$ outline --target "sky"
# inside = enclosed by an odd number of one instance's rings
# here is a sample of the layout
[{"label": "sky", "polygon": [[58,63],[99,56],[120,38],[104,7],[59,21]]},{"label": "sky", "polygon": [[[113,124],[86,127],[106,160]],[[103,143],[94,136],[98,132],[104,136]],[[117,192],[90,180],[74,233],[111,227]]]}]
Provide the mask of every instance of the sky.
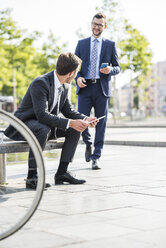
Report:
[{"label": "sky", "polygon": [[[66,42],[68,43],[68,51],[74,52],[78,40],[78,36],[76,34],[76,30],[82,30],[83,34],[91,35],[90,23],[92,18],[96,13],[95,6],[101,6],[103,0],[26,0],[0,0],[0,9],[9,8],[13,8],[12,17],[18,23],[21,28],[27,29],[29,33],[35,30],[40,31],[44,33],[44,39],[46,39],[50,29],[54,34],[54,36],[59,38],[59,44]],[[165,29],[166,21],[166,0],[119,0],[122,15],[129,20],[133,27],[137,28],[148,40],[154,55],[153,60],[154,63],[166,60],[166,33]]]},{"label": "sky", "polygon": [[[68,47],[73,53],[77,42],[78,38],[75,32],[80,29],[89,36],[91,35],[90,23],[93,16],[96,12],[94,7],[101,6],[102,0],[26,0],[0,0],[0,9],[9,8],[13,8],[12,16],[18,23],[20,27],[25,28],[30,32],[34,30],[38,30],[42,32],[46,35],[51,29],[55,36],[60,38],[60,42],[68,42]],[[166,20],[166,0],[120,0],[121,7],[123,16],[130,20],[131,24],[145,35],[149,42],[154,54],[153,62],[157,62],[166,60],[166,34],[165,30]]]}]

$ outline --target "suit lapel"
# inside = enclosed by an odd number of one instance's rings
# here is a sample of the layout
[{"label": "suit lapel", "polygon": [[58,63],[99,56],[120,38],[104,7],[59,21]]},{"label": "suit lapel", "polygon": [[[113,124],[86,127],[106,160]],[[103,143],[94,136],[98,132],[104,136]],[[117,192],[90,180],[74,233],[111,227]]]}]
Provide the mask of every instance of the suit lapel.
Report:
[{"label": "suit lapel", "polygon": [[56,109],[57,112],[57,116],[59,114],[61,107],[62,100],[62,96],[63,86],[61,86],[61,90],[58,94],[57,107],[57,111]]},{"label": "suit lapel", "polygon": [[87,51],[86,55],[87,57],[88,65],[90,62],[90,43],[91,39],[90,36],[87,40],[86,47]]},{"label": "suit lapel", "polygon": [[54,72],[53,70],[50,74],[49,78],[50,88],[49,100],[48,104],[49,112],[53,104],[54,98]]},{"label": "suit lapel", "polygon": [[102,39],[102,44],[100,58],[100,63],[101,65],[102,61],[106,48],[106,40],[104,39]]}]

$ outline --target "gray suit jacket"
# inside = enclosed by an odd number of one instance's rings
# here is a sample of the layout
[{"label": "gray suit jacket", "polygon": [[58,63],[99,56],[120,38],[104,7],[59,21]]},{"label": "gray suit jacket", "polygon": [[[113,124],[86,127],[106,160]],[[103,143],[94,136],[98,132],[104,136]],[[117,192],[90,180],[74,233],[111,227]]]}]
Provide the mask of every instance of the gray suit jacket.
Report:
[{"label": "gray suit jacket", "polygon": [[[54,70],[41,76],[33,80],[28,89],[22,101],[20,106],[14,114],[14,115],[25,123],[26,121],[31,119],[35,119],[51,128],[59,128],[65,130],[69,119],[84,119],[85,115],[81,114],[73,109],[68,97],[69,84],[63,84],[62,89],[63,87],[59,105],[59,110],[63,115],[64,117],[57,116],[57,107],[56,105],[51,114],[50,111],[54,98]],[[13,132],[16,134],[14,129],[11,125],[5,130],[5,135],[10,138],[14,139]]]}]

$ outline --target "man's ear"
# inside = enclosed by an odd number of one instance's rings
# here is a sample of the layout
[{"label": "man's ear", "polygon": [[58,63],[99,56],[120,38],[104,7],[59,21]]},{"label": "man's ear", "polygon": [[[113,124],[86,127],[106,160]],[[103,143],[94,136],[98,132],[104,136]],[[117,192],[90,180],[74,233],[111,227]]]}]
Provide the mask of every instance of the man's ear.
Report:
[{"label": "man's ear", "polygon": [[107,24],[105,24],[105,30],[107,28]]},{"label": "man's ear", "polygon": [[68,74],[69,77],[72,77],[74,73],[74,71],[70,72]]}]

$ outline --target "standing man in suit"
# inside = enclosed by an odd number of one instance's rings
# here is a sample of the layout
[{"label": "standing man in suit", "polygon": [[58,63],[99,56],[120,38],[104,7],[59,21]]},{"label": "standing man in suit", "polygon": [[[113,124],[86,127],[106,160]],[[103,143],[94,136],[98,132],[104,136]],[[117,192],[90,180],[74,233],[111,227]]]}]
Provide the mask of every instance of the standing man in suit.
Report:
[{"label": "standing man in suit", "polygon": [[[58,169],[55,175],[55,184],[62,184],[67,181],[70,184],[81,184],[85,183],[85,180],[80,180],[70,175],[70,174],[67,170],[69,164],[72,160],[80,137],[80,132],[82,132],[89,126],[95,126],[98,122],[88,123],[97,118],[93,117],[89,117],[74,110],[71,105],[68,96],[69,85],[76,76],[81,64],[81,60],[75,55],[71,53],[61,54],[58,59],[56,67],[56,70],[52,71],[41,76],[32,81],[22,101],[20,106],[15,113],[15,116],[24,122],[32,131],[38,140],[43,150],[48,139],[61,137],[65,137],[64,145],[62,149],[60,161]],[[26,188],[36,189],[37,185],[37,168],[35,159],[31,149],[30,148],[28,166],[29,164],[28,174],[26,182]],[[14,140],[24,140],[20,133],[10,125],[5,131],[5,135]],[[61,112],[64,117],[57,116]],[[49,187],[51,185],[46,183],[45,187]]]},{"label": "standing man in suit", "polygon": [[[106,16],[101,13],[98,13],[93,17],[91,25],[92,32],[92,36],[83,40],[79,40],[75,50],[75,54],[82,60],[82,64],[81,71],[77,74],[76,81],[77,85],[78,103],[78,110],[79,112],[89,116],[91,111],[92,107],[94,107],[95,115],[97,117],[105,116],[105,118],[101,119],[97,125],[96,124],[96,129],[94,143],[94,150],[92,154],[92,139],[88,127],[82,134],[83,140],[86,145],[85,158],[88,163],[92,159],[92,169],[100,169],[101,167],[99,161],[104,142],[104,138],[106,126],[108,107],[109,100],[111,95],[111,76],[118,74],[120,71],[120,67],[116,50],[115,42],[102,38],[101,35],[106,27]],[[102,65],[103,62],[106,65]],[[103,69],[102,66],[106,66]]]}]

